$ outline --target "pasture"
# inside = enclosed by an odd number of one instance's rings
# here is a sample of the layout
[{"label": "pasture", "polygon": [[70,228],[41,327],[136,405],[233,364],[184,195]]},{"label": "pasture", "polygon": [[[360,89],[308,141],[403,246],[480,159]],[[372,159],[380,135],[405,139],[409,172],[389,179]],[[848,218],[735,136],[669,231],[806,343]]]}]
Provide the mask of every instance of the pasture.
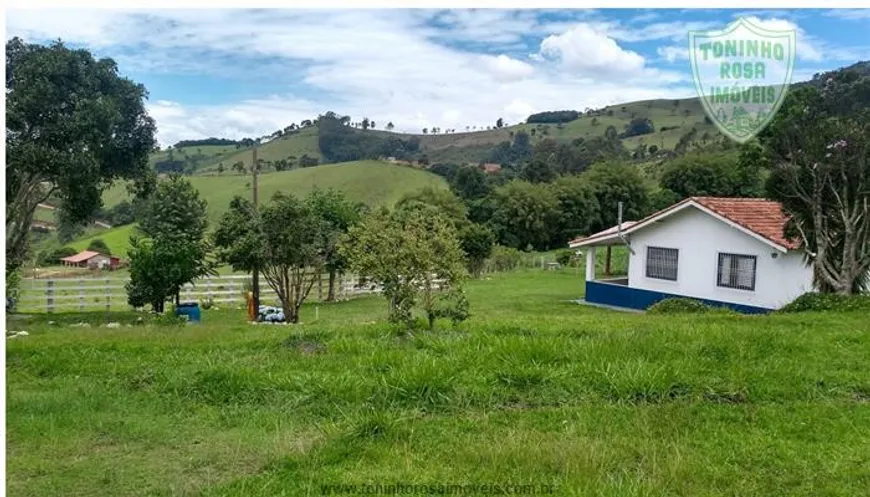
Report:
[{"label": "pasture", "polygon": [[[261,202],[267,202],[272,195],[279,191],[304,196],[316,188],[325,190],[331,188],[343,191],[351,201],[360,202],[372,206],[391,206],[406,194],[428,187],[448,188],[444,179],[429,172],[379,161],[359,161],[336,164],[332,164],[280,172],[261,173],[259,181]],[[235,195],[251,198],[250,175],[227,175],[223,176],[192,176],[189,180],[208,204],[209,222],[215,225]],[[130,235],[134,233],[134,225],[127,225],[99,231],[94,230],[69,245],[83,251],[93,239],[100,238],[105,241],[114,255],[126,257]],[[108,208],[129,197],[124,183],[118,183],[104,193],[104,204]],[[57,243],[56,238],[52,237],[40,245],[40,249]]]},{"label": "pasture", "polygon": [[[862,313],[743,316],[717,312],[701,315],[626,314],[573,304],[582,292],[582,276],[569,269],[558,271],[522,270],[468,283],[473,318],[455,328],[443,321],[436,332],[404,331],[385,322],[386,302],[375,296],[331,304],[304,307],[301,326],[247,325],[240,310],[205,311],[202,325],[99,327],[108,320],[132,324],[140,313],[17,316],[6,328],[31,333],[7,341],[7,492],[11,495],[180,495],[291,496],[343,491],[326,485],[523,485],[554,490],[553,495],[765,495],[861,495],[870,487],[870,323]],[[92,327],[71,327],[86,320]]]}]

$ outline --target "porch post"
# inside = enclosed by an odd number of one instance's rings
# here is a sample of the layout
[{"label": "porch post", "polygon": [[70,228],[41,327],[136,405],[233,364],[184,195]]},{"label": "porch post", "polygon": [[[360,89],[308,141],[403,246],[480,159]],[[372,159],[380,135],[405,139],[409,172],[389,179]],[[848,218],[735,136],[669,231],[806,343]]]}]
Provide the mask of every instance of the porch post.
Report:
[{"label": "porch post", "polygon": [[596,259],[596,248],[593,246],[588,246],[586,253],[586,274],[585,281],[592,281],[595,279]]}]

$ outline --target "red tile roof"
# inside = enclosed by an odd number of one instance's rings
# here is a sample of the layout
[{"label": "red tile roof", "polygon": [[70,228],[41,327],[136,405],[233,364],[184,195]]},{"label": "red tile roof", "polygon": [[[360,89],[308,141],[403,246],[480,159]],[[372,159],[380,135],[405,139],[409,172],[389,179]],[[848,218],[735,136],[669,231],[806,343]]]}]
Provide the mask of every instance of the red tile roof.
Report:
[{"label": "red tile roof", "polygon": [[[798,249],[801,241],[786,238],[784,232],[788,217],[783,211],[779,202],[764,199],[752,198],[704,197],[690,197],[636,222],[623,222],[623,230],[628,232],[640,229],[645,225],[674,211],[688,203],[704,208],[776,245],[789,249]],[[615,227],[586,237],[582,237],[571,241],[569,245],[590,241],[600,238],[605,239],[617,232]]]},{"label": "red tile roof", "polygon": [[60,259],[63,261],[71,263],[76,263],[86,261],[97,255],[100,255],[99,252],[85,250],[75,255]]},{"label": "red tile roof", "polygon": [[801,241],[785,238],[784,231],[789,218],[783,211],[779,202],[764,199],[748,198],[696,197],[691,197],[694,201],[710,210],[774,243],[790,249],[798,249]]}]

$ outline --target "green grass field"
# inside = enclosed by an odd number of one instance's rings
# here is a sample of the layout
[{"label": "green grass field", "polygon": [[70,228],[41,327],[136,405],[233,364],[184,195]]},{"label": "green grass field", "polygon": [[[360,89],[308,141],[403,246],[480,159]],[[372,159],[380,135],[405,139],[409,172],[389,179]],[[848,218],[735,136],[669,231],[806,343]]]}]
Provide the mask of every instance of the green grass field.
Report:
[{"label": "green grass field", "polygon": [[[136,314],[55,315],[9,321],[7,329],[30,331],[30,336],[7,341],[7,492],[11,495],[181,495],[288,496],[324,494],[340,485],[532,485],[525,489],[554,489],[553,495],[650,496],[667,495],[862,496],[870,486],[870,322],[861,313],[742,316],[720,313],[679,316],[617,313],[571,303],[581,295],[582,279],[572,271],[524,271],[496,275],[467,285],[474,317],[454,330],[445,321],[436,332],[402,333],[384,322],[387,303],[376,296],[335,304],[305,307],[301,326],[246,325],[240,311],[206,311],[202,325],[185,327],[136,326],[111,329],[96,327],[107,319],[130,323]],[[91,329],[67,326],[84,319],[93,323]]]},{"label": "green grass field", "polygon": [[[258,158],[265,161],[274,161],[293,157],[297,159],[305,155],[322,161],[322,156],[319,149],[317,127],[308,127],[299,131],[267,142],[258,147]],[[229,174],[232,165],[240,160],[248,169],[251,163],[253,155],[251,149],[247,148],[230,153],[213,160],[200,171],[217,174],[218,164],[223,163],[225,174]]]},{"label": "green grass field", "polygon": [[[447,188],[446,182],[440,177],[429,172],[377,161],[361,161],[319,166],[289,171],[265,173],[260,176],[260,197],[264,203],[278,191],[304,196],[316,188],[325,189],[334,188],[345,192],[349,199],[371,205],[392,205],[406,194],[426,187]],[[208,203],[209,222],[216,223],[235,195],[250,197],[250,176],[190,176],[190,181]],[[95,238],[101,238],[106,242],[113,254],[125,256],[133,226],[127,225],[89,235],[70,244],[75,248],[84,249]],[[125,185],[117,184],[104,194],[104,203],[109,208],[128,197]]]}]

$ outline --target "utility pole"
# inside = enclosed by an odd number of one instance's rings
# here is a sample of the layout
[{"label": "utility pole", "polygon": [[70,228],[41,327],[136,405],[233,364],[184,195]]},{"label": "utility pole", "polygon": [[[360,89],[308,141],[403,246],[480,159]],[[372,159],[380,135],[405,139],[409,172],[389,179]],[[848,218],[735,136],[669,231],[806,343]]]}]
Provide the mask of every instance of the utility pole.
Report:
[{"label": "utility pole", "polygon": [[[255,141],[252,151],[252,194],[253,206],[256,217],[259,218],[258,187],[258,177],[259,167],[257,155],[257,144]],[[252,298],[254,307],[255,319],[259,315],[260,299],[259,272],[259,267],[255,265],[252,272]]]}]

